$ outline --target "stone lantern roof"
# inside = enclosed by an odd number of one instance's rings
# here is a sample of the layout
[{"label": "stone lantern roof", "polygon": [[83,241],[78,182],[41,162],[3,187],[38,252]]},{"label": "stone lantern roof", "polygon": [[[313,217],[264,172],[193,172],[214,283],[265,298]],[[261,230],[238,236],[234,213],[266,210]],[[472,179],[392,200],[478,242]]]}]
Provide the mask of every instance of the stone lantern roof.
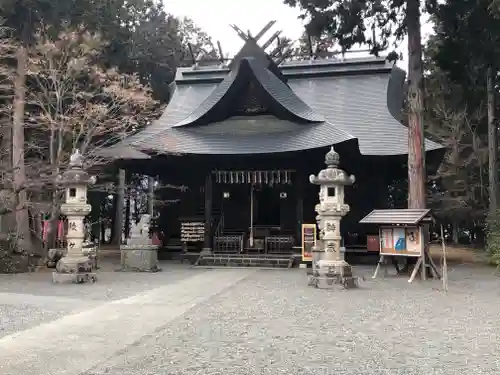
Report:
[{"label": "stone lantern roof", "polygon": [[318,185],[330,184],[343,185],[352,185],[355,181],[355,175],[349,175],[343,170],[338,167],[340,160],[339,154],[334,150],[333,145],[330,150],[326,153],[325,158],[325,163],[327,166],[327,168],[320,171],[317,176],[313,175],[310,175],[310,183]]},{"label": "stone lantern roof", "polygon": [[69,168],[61,175],[57,177],[58,182],[62,185],[73,185],[77,184],[86,185],[93,185],[96,181],[95,177],[88,174],[83,168],[84,158],[80,151],[77,148],[70,157]]}]

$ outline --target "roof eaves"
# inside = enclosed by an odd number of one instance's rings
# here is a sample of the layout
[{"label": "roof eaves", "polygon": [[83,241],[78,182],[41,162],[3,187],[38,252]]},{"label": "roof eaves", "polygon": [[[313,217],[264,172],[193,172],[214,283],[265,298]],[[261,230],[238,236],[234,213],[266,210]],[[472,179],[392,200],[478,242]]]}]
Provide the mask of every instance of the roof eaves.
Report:
[{"label": "roof eaves", "polygon": [[319,59],[311,59],[297,60],[287,61],[280,64],[280,68],[287,69],[293,69],[298,67],[311,66],[333,66],[338,67],[342,66],[365,65],[371,65],[375,64],[380,65],[385,65],[389,64],[386,57],[377,57],[371,56],[369,57],[352,58],[342,59],[327,58]]},{"label": "roof eaves", "polygon": [[393,224],[391,225],[399,224],[416,225],[425,219],[427,215],[428,217],[431,210],[429,209],[378,209],[371,212],[360,221],[361,224],[373,224],[385,225]]}]

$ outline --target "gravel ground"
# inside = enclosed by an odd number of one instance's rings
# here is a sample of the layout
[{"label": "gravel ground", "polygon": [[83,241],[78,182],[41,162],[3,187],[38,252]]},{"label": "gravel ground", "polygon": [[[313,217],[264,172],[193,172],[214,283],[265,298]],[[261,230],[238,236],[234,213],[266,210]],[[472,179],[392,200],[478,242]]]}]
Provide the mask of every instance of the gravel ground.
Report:
[{"label": "gravel ground", "polygon": [[159,266],[164,268],[164,272],[152,273],[114,272],[118,267],[114,261],[103,264],[98,272],[98,282],[94,284],[90,283],[80,284],[52,284],[51,271],[37,273],[10,275],[0,274],[0,293],[4,292],[26,294],[39,296],[76,298],[74,293],[78,293],[78,300],[109,301],[125,298],[172,282],[181,280],[200,272],[185,265],[169,262],[161,262]]},{"label": "gravel ground", "polygon": [[106,302],[117,300],[138,294],[172,282],[182,280],[198,272],[184,265],[168,263],[163,265],[167,268],[164,272],[154,274],[148,273],[136,273],[112,272],[117,266],[112,262],[105,262],[102,266],[103,271],[99,273],[99,281],[95,284],[52,284],[50,272],[10,275],[0,274],[0,338],[7,335],[51,321],[61,318],[69,314],[76,313],[99,305]]},{"label": "gravel ground", "polygon": [[[406,278],[390,278],[366,281],[359,290],[315,289],[306,286],[305,270],[271,271],[260,271],[203,304],[197,306],[165,328],[131,346],[92,369],[85,375],[207,374],[345,374],[354,375],[371,374],[454,374],[498,374],[500,370],[498,355],[500,348],[500,281],[489,268],[459,267],[450,270],[450,291],[446,294],[439,290],[441,285],[439,281],[419,282],[409,285]],[[357,267],[356,271],[369,275],[373,268]]]},{"label": "gravel ground", "polygon": [[[392,374],[425,375],[500,374],[498,354],[500,350],[500,280],[490,268],[459,266],[450,270],[450,291],[444,294],[439,281],[407,283],[407,279],[393,277],[370,280],[373,267],[357,266],[354,271],[367,277],[359,290],[319,289],[308,287],[304,269],[257,271],[228,289],[197,305],[167,324],[158,323],[158,328],[90,369],[85,375],[210,374],[236,375],[241,374],[328,374],[365,375]],[[206,271],[190,269],[182,265],[168,264],[164,272],[156,274],[102,272],[96,285],[51,285],[49,274],[40,274],[12,276],[0,275],[0,336],[67,315],[131,296],[142,296],[145,292],[189,278]],[[162,294],[156,302],[166,304],[170,299]],[[145,304],[143,309],[155,308]],[[172,286],[176,293],[183,293]]]}]

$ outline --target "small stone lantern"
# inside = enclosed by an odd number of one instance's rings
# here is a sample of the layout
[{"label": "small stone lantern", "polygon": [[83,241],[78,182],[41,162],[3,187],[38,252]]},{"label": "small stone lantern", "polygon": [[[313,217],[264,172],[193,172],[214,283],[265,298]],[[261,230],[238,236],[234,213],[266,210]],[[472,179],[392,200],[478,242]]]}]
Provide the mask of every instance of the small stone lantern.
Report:
[{"label": "small stone lantern", "polygon": [[58,183],[65,188],[65,203],[61,205],[61,213],[65,215],[68,219],[67,242],[67,248],[66,252],[56,265],[56,272],[53,272],[53,282],[67,282],[82,283],[88,281],[96,282],[96,276],[92,271],[92,263],[88,256],[83,253],[84,229],[84,219],[91,211],[91,207],[87,202],[87,188],[96,182],[95,176],[90,177],[87,172],[83,169],[83,157],[78,149],[70,157],[69,167],[62,175],[58,177]]},{"label": "small stone lantern", "polygon": [[339,156],[332,146],[331,149],[325,156],[325,163],[327,167],[319,172],[317,176],[311,174],[310,181],[313,184],[320,185],[319,202],[315,207],[317,214],[316,220],[318,225],[323,248],[316,248],[312,250],[316,255],[313,260],[313,271],[310,275],[309,284],[318,287],[320,280],[324,280],[331,286],[333,282],[342,284],[346,288],[357,286],[357,280],[352,276],[351,267],[344,259],[344,254],[341,250],[341,242],[340,223],[342,218],[348,213],[350,209],[349,205],[344,202],[344,186],[351,185],[356,181],[353,175],[348,176],[346,172],[338,167],[339,163]]}]

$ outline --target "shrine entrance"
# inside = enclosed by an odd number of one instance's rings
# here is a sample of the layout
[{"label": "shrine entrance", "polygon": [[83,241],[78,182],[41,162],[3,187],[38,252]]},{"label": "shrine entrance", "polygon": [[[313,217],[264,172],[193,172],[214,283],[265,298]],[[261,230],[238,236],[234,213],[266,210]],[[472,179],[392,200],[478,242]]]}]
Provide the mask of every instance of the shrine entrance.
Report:
[{"label": "shrine entrance", "polygon": [[259,226],[281,226],[281,211],[280,190],[275,186],[258,186],[254,188],[254,225]]},{"label": "shrine entrance", "polygon": [[[253,252],[264,253],[292,253],[292,249],[296,242],[295,230],[296,216],[295,201],[285,199],[293,192],[295,187],[292,182],[294,171],[289,170],[233,171],[213,171],[214,193],[222,198],[221,211],[215,227],[213,242],[213,252],[232,253],[249,253]],[[213,202],[217,205],[217,197]]]}]

